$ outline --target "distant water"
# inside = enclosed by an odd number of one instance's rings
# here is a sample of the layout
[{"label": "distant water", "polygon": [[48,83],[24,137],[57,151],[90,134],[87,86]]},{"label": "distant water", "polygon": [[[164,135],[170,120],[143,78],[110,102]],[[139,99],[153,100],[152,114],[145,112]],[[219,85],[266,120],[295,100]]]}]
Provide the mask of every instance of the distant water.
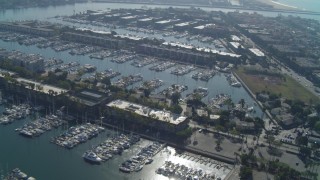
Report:
[{"label": "distant water", "polygon": [[[52,6],[46,7],[40,7],[20,9],[8,10],[0,10],[0,21],[5,21],[28,20],[32,19],[43,20],[47,20],[47,19],[58,15],[62,16],[67,15],[71,15],[75,13],[83,12],[87,10],[104,10],[108,8],[111,9],[126,8],[130,9],[141,8],[142,4],[135,4],[113,3],[100,3],[88,2],[86,3],[77,3],[73,5]],[[274,0],[274,1],[303,9],[315,11],[320,12],[320,0]],[[272,12],[253,10],[240,10],[240,12],[246,12],[250,13],[257,12],[265,16],[269,16],[273,17],[278,15],[278,12]],[[283,15],[297,15],[305,18],[309,18],[313,19],[320,20],[320,16],[318,15],[299,14],[291,13],[286,13],[282,12]],[[220,8],[210,8],[202,7],[203,10],[208,11],[215,11],[232,12],[236,9]],[[190,8],[187,6],[180,6],[158,5],[148,5],[147,8],[166,8],[171,7],[186,8]]]},{"label": "distant water", "polygon": [[296,7],[299,9],[310,11],[320,12],[320,0],[273,0],[282,4],[283,4]]}]

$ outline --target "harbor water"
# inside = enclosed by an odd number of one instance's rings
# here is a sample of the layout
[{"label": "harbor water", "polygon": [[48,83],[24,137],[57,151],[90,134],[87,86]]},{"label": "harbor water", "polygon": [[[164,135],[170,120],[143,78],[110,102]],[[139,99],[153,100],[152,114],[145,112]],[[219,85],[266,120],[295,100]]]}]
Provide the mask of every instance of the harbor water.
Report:
[{"label": "harbor water", "polygon": [[[85,180],[92,179],[96,180],[111,179],[118,179],[122,180],[129,179],[168,179],[163,176],[155,174],[155,170],[163,165],[165,160],[172,159],[167,151],[157,154],[153,163],[144,167],[142,171],[129,174],[119,172],[119,165],[130,157],[138,152],[140,148],[151,143],[150,141],[143,140],[124,152],[122,156],[116,156],[112,159],[100,165],[92,165],[83,161],[82,154],[88,149],[106,139],[108,135],[111,135],[118,132],[107,130],[95,138],[70,150],[62,148],[54,144],[50,143],[51,138],[59,135],[66,130],[66,127],[51,130],[36,138],[25,138],[17,134],[14,129],[21,127],[27,121],[32,121],[30,117],[26,119],[17,121],[13,123],[5,126],[0,125],[0,140],[1,144],[0,157],[0,174],[4,175],[10,170],[17,167],[28,174],[33,176],[38,179],[53,180],[62,179],[72,179]],[[156,93],[173,84],[180,84],[188,86],[188,90],[183,93],[183,97],[197,87],[203,87],[208,88],[209,94],[203,101],[206,102],[210,99],[221,93],[230,94],[233,101],[236,103],[241,99],[245,99],[246,103],[250,105],[254,105],[254,101],[248,94],[243,87],[239,88],[230,86],[224,74],[219,73],[207,82],[195,80],[191,78],[192,72],[183,76],[177,76],[170,73],[172,68],[166,70],[162,72],[156,72],[149,70],[150,65],[138,68],[130,65],[130,61],[122,64],[118,64],[110,61],[110,59],[100,60],[90,59],[88,55],[81,56],[71,55],[67,51],[61,52],[56,52],[50,48],[44,49],[40,49],[35,46],[23,46],[16,42],[6,42],[0,40],[0,48],[4,48],[8,50],[17,50],[26,53],[40,54],[47,59],[52,58],[62,59],[64,63],[76,61],[82,64],[90,64],[96,66],[98,71],[102,71],[110,68],[121,73],[121,77],[139,73],[144,77],[144,81],[156,78],[163,80],[165,84],[154,92]],[[63,23],[54,17],[60,15],[70,15],[88,10],[99,10],[109,8],[141,8],[140,4],[125,4],[111,3],[107,4],[95,3],[83,3],[79,4],[42,8],[32,8],[0,11],[0,21],[35,20],[33,19]],[[260,107],[254,106],[257,117],[262,114]],[[278,13],[270,13],[262,12],[266,14],[275,16]],[[147,7],[169,7],[156,5]],[[222,10],[220,9],[204,8],[207,10]],[[0,112],[2,112],[4,107],[0,106]],[[190,165],[192,167],[192,162],[184,162]],[[134,85],[127,88],[133,88],[138,85]],[[125,30],[117,30],[117,31],[128,32]],[[234,11],[225,9],[223,11]],[[111,81],[116,81],[117,77]],[[175,160],[179,161],[179,158]]]},{"label": "harbor water", "polygon": [[[228,165],[229,170],[225,168],[217,169],[212,168],[216,165],[221,163],[212,161],[211,168],[199,163],[200,157],[196,155],[191,158],[187,158],[179,157],[174,155],[174,149],[169,147],[165,148],[153,157],[154,161],[150,165],[145,165],[141,171],[128,174],[119,171],[119,165],[139,152],[143,148],[153,143],[147,140],[142,139],[125,151],[121,155],[116,155],[111,159],[98,165],[90,164],[83,160],[82,156],[84,152],[99,144],[107,138],[121,133],[119,132],[107,129],[96,137],[70,150],[56,145],[50,142],[51,138],[59,135],[65,131],[67,127],[63,127],[49,131],[39,137],[31,138],[24,137],[15,132],[15,129],[20,127],[28,121],[32,121],[32,116],[26,119],[18,120],[8,125],[0,125],[0,140],[2,143],[0,157],[0,173],[1,177],[11,170],[17,167],[29,175],[31,175],[37,179],[54,180],[58,179],[63,180],[71,179],[84,180],[92,179],[93,180],[115,180],[138,179],[155,180],[168,179],[167,177],[158,174],[154,171],[161,167],[166,161],[170,160],[184,165],[191,168],[201,168],[206,172],[210,172],[216,170],[215,174],[223,178],[229,173],[232,166]],[[4,107],[0,105],[0,112],[3,112]],[[199,159],[194,158],[199,157]]]}]

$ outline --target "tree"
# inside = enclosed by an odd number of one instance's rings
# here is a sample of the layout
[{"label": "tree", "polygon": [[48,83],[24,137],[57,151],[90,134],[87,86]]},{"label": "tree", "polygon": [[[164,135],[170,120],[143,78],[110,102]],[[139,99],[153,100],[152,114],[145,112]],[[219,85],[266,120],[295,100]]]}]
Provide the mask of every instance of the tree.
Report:
[{"label": "tree", "polygon": [[177,92],[176,92],[172,94],[171,97],[172,104],[178,104],[179,102],[180,97],[181,99],[181,94]]},{"label": "tree", "polygon": [[107,86],[111,85],[111,83],[110,78],[106,77],[104,77],[101,81],[101,83],[108,85]]},{"label": "tree", "polygon": [[314,130],[320,133],[320,122],[319,120],[316,124],[315,122]]},{"label": "tree", "polygon": [[305,136],[298,136],[296,139],[296,143],[301,146],[307,146],[308,144],[308,138]]},{"label": "tree", "polygon": [[310,157],[311,153],[311,149],[307,147],[302,147],[304,146],[300,147],[299,152],[303,157]]},{"label": "tree", "polygon": [[144,94],[145,97],[149,97],[151,93],[151,90],[149,89],[145,89],[143,90]]},{"label": "tree", "polygon": [[173,113],[177,114],[181,114],[183,110],[181,106],[177,104],[172,106],[171,105],[170,109]]},{"label": "tree", "polygon": [[241,180],[251,180],[252,178],[252,168],[246,166],[242,166],[240,169],[240,171],[239,175]]},{"label": "tree", "polygon": [[243,100],[242,98],[239,102],[240,105],[241,103],[241,108],[244,108],[245,102],[244,98]]}]

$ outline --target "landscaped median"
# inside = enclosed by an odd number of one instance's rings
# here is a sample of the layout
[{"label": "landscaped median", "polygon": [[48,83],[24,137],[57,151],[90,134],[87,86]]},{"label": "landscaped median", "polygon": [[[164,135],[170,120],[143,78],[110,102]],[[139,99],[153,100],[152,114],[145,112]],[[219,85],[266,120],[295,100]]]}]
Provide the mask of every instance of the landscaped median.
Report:
[{"label": "landscaped median", "polygon": [[234,71],[242,80],[254,94],[265,91],[265,92],[269,92],[272,94],[282,95],[281,96],[287,99],[296,100],[300,100],[306,103],[319,103],[320,99],[304,87],[298,82],[289,76],[278,73],[265,70],[250,68],[244,67],[240,67]]}]

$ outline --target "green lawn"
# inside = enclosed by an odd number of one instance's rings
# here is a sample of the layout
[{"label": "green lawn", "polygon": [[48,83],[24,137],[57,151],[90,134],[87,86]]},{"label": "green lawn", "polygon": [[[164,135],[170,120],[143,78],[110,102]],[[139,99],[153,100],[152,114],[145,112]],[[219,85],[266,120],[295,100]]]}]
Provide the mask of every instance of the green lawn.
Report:
[{"label": "green lawn", "polygon": [[[239,68],[235,71],[238,75],[246,84],[251,90],[254,93],[265,91],[276,94],[280,94],[284,97],[288,99],[295,100],[300,100],[305,102],[306,103],[319,103],[320,99],[308,90],[295,80],[289,76],[287,75],[282,75],[282,77],[276,78],[267,75],[263,75],[263,79],[261,76],[254,75],[249,73],[243,68]],[[277,83],[274,83],[267,80],[265,80],[270,78],[278,79]]]}]

